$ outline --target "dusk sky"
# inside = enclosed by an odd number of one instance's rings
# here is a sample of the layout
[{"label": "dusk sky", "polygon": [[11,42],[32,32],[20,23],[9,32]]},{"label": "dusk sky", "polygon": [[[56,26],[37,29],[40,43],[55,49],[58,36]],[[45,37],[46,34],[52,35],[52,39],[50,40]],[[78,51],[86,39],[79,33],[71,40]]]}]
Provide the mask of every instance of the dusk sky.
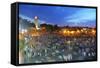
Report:
[{"label": "dusk sky", "polygon": [[19,16],[24,17],[22,18],[28,19],[32,21],[33,21],[34,17],[34,16],[38,16],[39,18],[39,22],[42,23],[56,24],[60,26],[68,26],[66,25],[71,26],[76,26],[91,27],[95,27],[96,25],[96,9],[92,8],[86,8],[72,7],[64,7],[54,6],[50,6],[32,5],[20,4],[19,7]]}]

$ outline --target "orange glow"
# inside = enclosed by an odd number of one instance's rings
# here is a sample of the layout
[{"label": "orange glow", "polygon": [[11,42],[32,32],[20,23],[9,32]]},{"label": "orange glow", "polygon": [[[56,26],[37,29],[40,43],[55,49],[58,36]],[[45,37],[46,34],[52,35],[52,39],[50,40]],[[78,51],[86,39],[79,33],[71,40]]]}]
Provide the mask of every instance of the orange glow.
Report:
[{"label": "orange glow", "polygon": [[97,32],[94,30],[92,30],[92,33],[95,34]]},{"label": "orange glow", "polygon": [[66,31],[69,33],[70,33],[70,31]]},{"label": "orange glow", "polygon": [[24,34],[24,32],[21,32],[21,34]]},{"label": "orange glow", "polygon": [[74,31],[69,32],[72,34],[74,34]]},{"label": "orange glow", "polygon": [[83,29],[80,30],[83,32]]},{"label": "orange glow", "polygon": [[77,33],[80,33],[79,29],[78,31],[77,29]]},{"label": "orange glow", "polygon": [[66,33],[68,32],[65,30],[63,30],[64,35]]}]

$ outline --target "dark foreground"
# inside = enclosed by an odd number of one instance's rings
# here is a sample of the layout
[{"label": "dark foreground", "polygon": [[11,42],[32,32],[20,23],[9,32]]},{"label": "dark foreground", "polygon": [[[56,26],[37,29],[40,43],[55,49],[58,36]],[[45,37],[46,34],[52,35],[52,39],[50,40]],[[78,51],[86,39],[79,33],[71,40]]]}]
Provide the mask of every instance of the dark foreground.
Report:
[{"label": "dark foreground", "polygon": [[19,40],[19,44],[20,52],[18,52],[22,55],[20,56],[19,54],[19,58],[22,58],[18,60],[20,60],[20,63],[37,63],[52,62],[67,61],[78,61],[91,60],[95,60],[96,58],[96,38],[94,37],[67,37],[54,34],[43,34],[45,35],[37,36],[24,36],[26,37],[22,40]]}]

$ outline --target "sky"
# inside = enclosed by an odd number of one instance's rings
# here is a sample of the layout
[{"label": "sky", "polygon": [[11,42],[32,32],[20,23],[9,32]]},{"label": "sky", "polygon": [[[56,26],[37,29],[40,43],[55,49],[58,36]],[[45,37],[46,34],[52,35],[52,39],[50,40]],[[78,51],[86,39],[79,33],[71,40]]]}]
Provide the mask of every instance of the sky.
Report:
[{"label": "sky", "polygon": [[34,21],[34,17],[37,16],[38,16],[40,25],[42,23],[46,23],[55,25],[57,24],[59,26],[73,26],[88,27],[95,27],[96,25],[96,9],[94,8],[83,8],[75,7],[71,7],[67,6],[69,7],[54,6],[50,6],[36,5],[22,4],[20,4],[19,7],[19,16],[26,19],[33,21]]}]

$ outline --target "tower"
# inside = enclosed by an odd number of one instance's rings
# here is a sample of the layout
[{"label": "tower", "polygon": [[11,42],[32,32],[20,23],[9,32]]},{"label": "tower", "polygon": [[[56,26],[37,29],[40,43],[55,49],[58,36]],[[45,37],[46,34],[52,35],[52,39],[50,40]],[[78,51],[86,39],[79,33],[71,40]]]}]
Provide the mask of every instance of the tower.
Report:
[{"label": "tower", "polygon": [[35,27],[38,31],[40,29],[39,20],[38,22],[38,17],[36,16],[35,15],[34,20]]}]

